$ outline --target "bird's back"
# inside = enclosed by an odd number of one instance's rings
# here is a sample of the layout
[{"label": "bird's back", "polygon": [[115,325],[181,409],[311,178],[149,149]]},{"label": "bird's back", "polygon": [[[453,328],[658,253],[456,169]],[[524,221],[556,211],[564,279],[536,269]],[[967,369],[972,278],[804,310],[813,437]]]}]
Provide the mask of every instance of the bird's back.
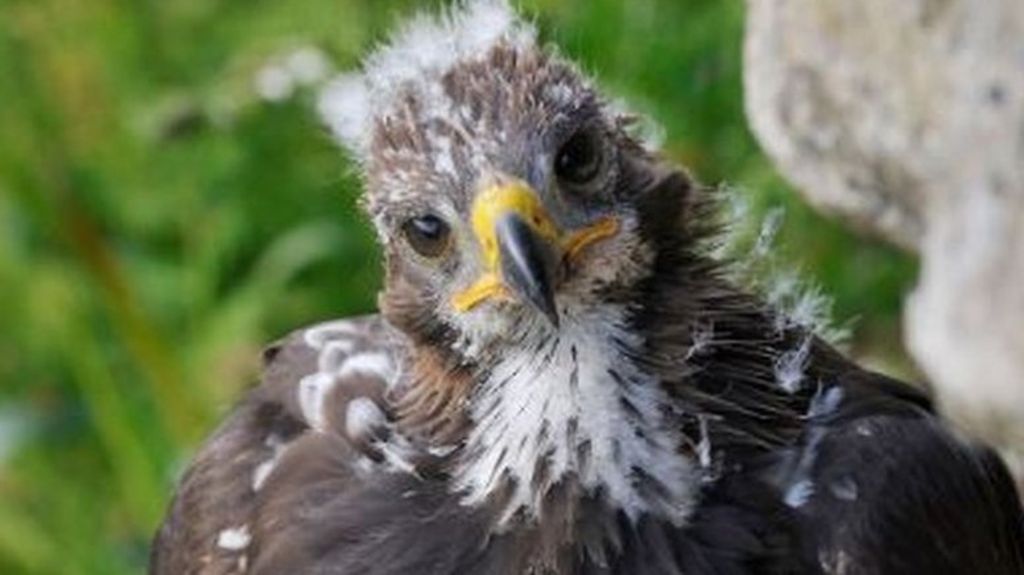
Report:
[{"label": "bird's back", "polygon": [[407,355],[405,340],[375,317],[326,323],[297,332],[267,350],[265,377],[207,442],[182,479],[179,490],[153,548],[151,573],[371,573],[525,573],[547,564],[562,573],[1011,573],[1024,573],[1024,519],[1005,468],[989,450],[970,445],[949,432],[932,413],[926,399],[912,388],[826,356],[833,378],[803,402],[803,426],[792,441],[755,452],[741,450],[720,460],[718,476],[703,486],[695,512],[683,527],[647,517],[636,522],[592,496],[568,486],[550,493],[541,520],[531,527],[492,533],[494,509],[466,507],[445,476],[446,453],[425,448],[396,431],[393,401]]},{"label": "bird's back", "polygon": [[[295,531],[299,521],[333,499],[366,487],[377,468],[402,464],[403,454],[387,440],[389,432],[386,396],[389,384],[396,379],[401,345],[396,336],[376,317],[329,322],[301,330],[264,350],[265,369],[260,385],[250,392],[206,442],[185,473],[152,550],[151,573],[232,573],[248,571],[267,563],[305,562],[301,531]],[[284,572],[265,568],[262,572]]]}]

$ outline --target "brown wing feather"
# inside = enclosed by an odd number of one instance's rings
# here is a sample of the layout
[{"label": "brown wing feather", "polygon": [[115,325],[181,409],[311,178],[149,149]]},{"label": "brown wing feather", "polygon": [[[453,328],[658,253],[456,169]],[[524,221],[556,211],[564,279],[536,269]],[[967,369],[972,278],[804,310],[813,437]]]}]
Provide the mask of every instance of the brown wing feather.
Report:
[{"label": "brown wing feather", "polygon": [[[166,519],[155,538],[149,571],[154,575],[175,574],[217,575],[246,572],[258,553],[281,558],[289,552],[264,540],[264,534],[281,528],[286,505],[302,496],[303,486],[316,483],[329,473],[333,489],[344,489],[346,479],[338,470],[355,468],[383,458],[374,448],[374,437],[387,431],[372,416],[378,413],[387,417],[383,399],[389,383],[394,377],[403,344],[377,316],[326,323],[295,332],[266,350],[263,380],[235,409],[232,415],[205,443],[182,478]],[[358,421],[346,421],[350,401],[365,397],[373,402]]]}]

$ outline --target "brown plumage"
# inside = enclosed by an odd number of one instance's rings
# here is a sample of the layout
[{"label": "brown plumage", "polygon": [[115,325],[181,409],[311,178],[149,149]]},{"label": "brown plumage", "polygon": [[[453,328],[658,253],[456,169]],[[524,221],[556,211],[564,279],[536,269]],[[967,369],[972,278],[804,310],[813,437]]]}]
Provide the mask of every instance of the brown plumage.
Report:
[{"label": "brown plumage", "polygon": [[326,92],[321,111],[366,174],[365,206],[379,233],[388,263],[380,316],[330,322],[296,332],[267,350],[265,377],[207,442],[186,472],[152,550],[153,574],[300,573],[508,573],[915,573],[1024,571],[1024,520],[1004,468],[989,451],[962,441],[943,427],[923,395],[903,384],[860,369],[812,333],[805,321],[788,316],[731,283],[728,264],[710,256],[718,220],[714,197],[630,134],[631,117],[612,110],[572,64],[538,47],[533,31],[498,0],[468,2],[441,21],[421,18],[368,59],[363,73],[342,78]]}]

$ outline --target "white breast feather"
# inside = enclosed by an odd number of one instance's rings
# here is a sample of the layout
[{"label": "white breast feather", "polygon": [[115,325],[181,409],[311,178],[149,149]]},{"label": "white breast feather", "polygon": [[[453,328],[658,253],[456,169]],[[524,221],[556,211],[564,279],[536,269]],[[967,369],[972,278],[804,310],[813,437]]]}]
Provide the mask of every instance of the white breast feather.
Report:
[{"label": "white breast feather", "polygon": [[[472,414],[476,424],[468,440],[466,454],[479,453],[458,469],[455,487],[465,492],[464,504],[479,504],[502,485],[503,475],[515,481],[514,493],[503,522],[521,508],[534,517],[541,512],[541,501],[547,487],[574,471],[584,488],[591,491],[601,489],[609,503],[626,511],[634,519],[647,512],[681,525],[693,507],[699,476],[696,464],[679,453],[680,434],[667,420],[663,407],[669,400],[659,383],[639,371],[622,353],[621,346],[638,348],[642,342],[623,328],[623,309],[609,308],[579,316],[564,314],[558,344],[548,363],[542,360],[549,347],[535,355],[531,338],[552,338],[554,334],[539,323],[525,335],[519,351],[498,363],[482,386]],[[652,500],[638,489],[632,469],[637,467],[666,488],[667,497]],[[551,459],[547,482],[534,490],[532,480],[537,461],[546,455]],[[587,464],[577,460],[577,448],[586,441],[592,446]],[[626,398],[640,414],[633,419],[621,400]],[[577,382],[573,385],[573,348],[576,352]],[[617,382],[610,370],[616,371],[624,383]]]}]

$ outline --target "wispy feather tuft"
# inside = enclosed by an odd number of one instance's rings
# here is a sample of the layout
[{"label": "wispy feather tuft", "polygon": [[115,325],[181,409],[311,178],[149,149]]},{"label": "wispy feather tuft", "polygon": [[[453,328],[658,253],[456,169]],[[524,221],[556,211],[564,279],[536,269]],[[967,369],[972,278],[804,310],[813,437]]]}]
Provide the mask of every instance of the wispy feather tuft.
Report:
[{"label": "wispy feather tuft", "polygon": [[386,42],[366,58],[361,71],[342,75],[333,81],[322,91],[318,104],[319,113],[339,142],[362,162],[368,157],[373,124],[396,107],[407,93],[416,93],[421,101],[437,106],[437,110],[426,110],[427,116],[442,115],[448,111],[448,101],[435,92],[440,89],[442,77],[457,64],[487,54],[491,48],[503,43],[516,47],[533,46],[537,38],[534,27],[519,17],[505,0],[468,0],[459,3],[441,15],[422,13],[414,17]]}]

